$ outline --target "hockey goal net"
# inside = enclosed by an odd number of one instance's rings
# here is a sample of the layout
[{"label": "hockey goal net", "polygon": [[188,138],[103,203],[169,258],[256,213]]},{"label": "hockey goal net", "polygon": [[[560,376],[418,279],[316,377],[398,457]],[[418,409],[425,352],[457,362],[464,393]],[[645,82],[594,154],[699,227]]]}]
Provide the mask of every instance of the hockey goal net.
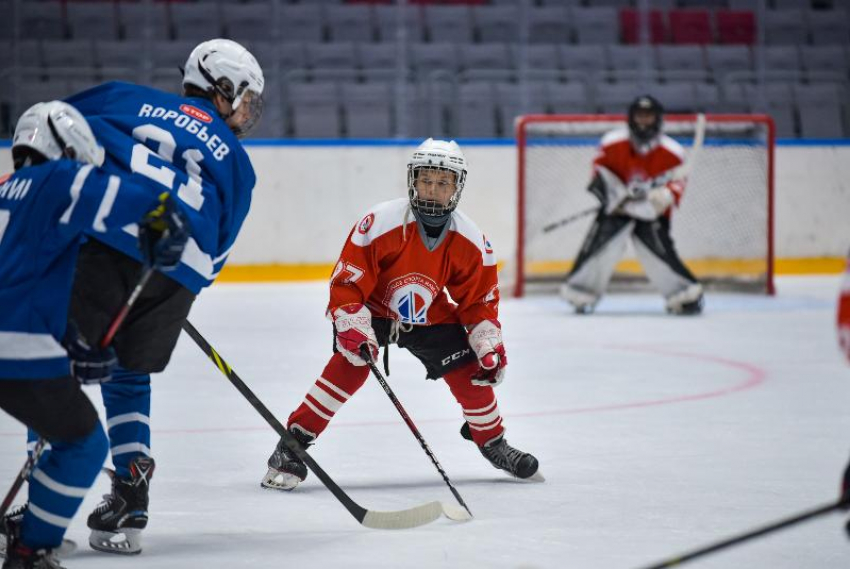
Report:
[{"label": "hockey goal net", "polygon": [[[672,235],[680,255],[692,272],[709,288],[751,291],[773,294],[773,250],[772,245],[774,128],[771,118],[761,115],[705,115],[704,143],[696,153],[693,148],[697,127],[697,115],[665,115],[664,132],[684,145],[687,160],[694,158],[682,204],[672,213]],[[502,285],[519,297],[531,290],[553,290],[570,269],[594,217],[593,208],[600,205],[586,189],[591,177],[591,166],[600,138],[611,129],[625,126],[625,117],[620,115],[527,115],[517,120],[518,172],[518,212],[516,257],[503,268]],[[630,248],[617,268],[610,287],[630,290],[646,286],[646,279]]]}]

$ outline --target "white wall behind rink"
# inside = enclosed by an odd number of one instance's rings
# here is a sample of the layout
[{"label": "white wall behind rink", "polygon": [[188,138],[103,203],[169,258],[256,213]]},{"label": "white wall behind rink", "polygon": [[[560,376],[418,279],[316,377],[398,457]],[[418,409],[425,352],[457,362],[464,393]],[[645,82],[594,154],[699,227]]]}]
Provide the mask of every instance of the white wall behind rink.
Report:
[{"label": "white wall behind rink", "polygon": [[[251,211],[230,259],[230,264],[301,263],[334,263],[349,229],[372,204],[406,194],[406,162],[414,145],[339,146],[287,145],[280,146],[250,146],[248,150],[258,175],[258,182]],[[850,145],[827,146],[783,145],[776,148],[776,169],[775,246],[777,258],[844,256],[850,248]],[[461,144],[469,162],[469,176],[460,207],[472,216],[492,242],[499,258],[503,261],[514,253],[516,238],[516,151],[514,146],[495,144]],[[583,187],[588,180],[576,180],[575,184]]]},{"label": "white wall behind rink", "polygon": [[[367,208],[380,201],[406,195],[406,162],[415,145],[301,145],[289,143],[279,146],[251,145],[247,148],[259,177],[251,210],[230,258],[230,264],[257,264],[334,263],[349,230]],[[778,258],[844,256],[850,248],[850,145],[805,145],[778,145],[776,152],[775,250]],[[492,242],[500,260],[508,259],[515,250],[516,220],[516,151],[513,146],[501,144],[461,144],[470,164],[468,181],[460,207],[473,217]],[[0,172],[10,172],[12,168],[10,152],[7,145],[0,153]],[[582,187],[587,180],[575,180]]]}]

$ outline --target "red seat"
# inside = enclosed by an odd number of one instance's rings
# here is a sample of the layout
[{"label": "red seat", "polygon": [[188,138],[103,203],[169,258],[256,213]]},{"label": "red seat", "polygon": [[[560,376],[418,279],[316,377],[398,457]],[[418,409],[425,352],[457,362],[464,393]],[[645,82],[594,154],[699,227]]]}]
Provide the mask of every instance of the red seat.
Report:
[{"label": "red seat", "polygon": [[[639,43],[640,33],[639,27],[638,10],[629,8],[619,10],[621,42],[627,44],[635,44]],[[663,13],[661,10],[650,10],[650,43],[655,44],[666,43],[668,35]]]},{"label": "red seat", "polygon": [[672,42],[675,44],[706,44],[713,43],[710,21],[710,15],[708,11],[695,9],[691,10],[674,10],[669,10],[669,18]]},{"label": "red seat", "polygon": [[751,45],[755,43],[756,35],[756,27],[755,16],[752,11],[742,11],[718,10],[715,14],[715,19],[718,37],[718,42],[722,44],[742,44]]}]

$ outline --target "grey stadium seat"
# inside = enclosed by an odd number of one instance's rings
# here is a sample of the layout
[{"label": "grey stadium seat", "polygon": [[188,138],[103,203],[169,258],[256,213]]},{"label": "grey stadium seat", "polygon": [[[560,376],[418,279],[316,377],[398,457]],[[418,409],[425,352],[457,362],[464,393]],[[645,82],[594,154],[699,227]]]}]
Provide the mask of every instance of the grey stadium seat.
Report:
[{"label": "grey stadium seat", "polygon": [[458,68],[459,62],[458,48],[455,44],[446,42],[438,43],[424,43],[412,44],[410,47],[410,61],[418,77],[428,77],[431,72],[440,69],[456,72]]},{"label": "grey stadium seat", "polygon": [[530,8],[527,13],[529,30],[527,39],[531,43],[542,43],[565,44],[571,42],[572,34],[568,11],[562,6],[544,6],[536,8]]},{"label": "grey stadium seat", "polygon": [[515,6],[490,6],[485,5],[472,7],[473,20],[477,33],[478,42],[515,42],[519,40],[519,12]]},{"label": "grey stadium seat", "polygon": [[455,110],[454,123],[457,129],[456,136],[463,138],[492,138],[497,136],[496,103],[493,84],[489,82],[468,82],[459,86],[457,102],[454,106]]},{"label": "grey stadium seat", "polygon": [[727,112],[723,105],[717,84],[710,84],[701,82],[693,83],[695,95],[695,101],[694,110],[706,113],[720,113]]},{"label": "grey stadium seat", "polygon": [[656,49],[656,59],[657,65],[666,80],[696,80],[703,81],[707,79],[709,75],[703,47],[699,45],[658,45]]},{"label": "grey stadium seat", "polygon": [[802,10],[766,10],[764,16],[763,22],[765,33],[765,43],[770,44],[800,45],[806,43],[807,36],[807,32]]},{"label": "grey stadium seat", "polygon": [[454,6],[426,5],[423,13],[429,41],[434,42],[453,42],[464,43],[473,41],[471,9],[467,6]]},{"label": "grey stadium seat", "polygon": [[375,38],[375,33],[372,26],[373,18],[371,7],[367,4],[353,5],[346,5],[329,5],[325,7],[325,21],[332,41],[372,42]]},{"label": "grey stadium seat", "polygon": [[827,11],[807,11],[807,17],[812,44],[817,45],[845,45],[850,44],[850,19],[846,10],[842,9],[835,9]]},{"label": "grey stadium seat", "polygon": [[365,69],[394,69],[397,64],[397,46],[393,43],[362,43],[356,46],[358,66]]},{"label": "grey stadium seat", "polygon": [[764,50],[764,59],[765,69],[772,72],[779,72],[790,80],[795,80],[799,78],[802,68],[799,50],[797,46],[787,45],[781,46],[766,46]]},{"label": "grey stadium seat", "polygon": [[846,109],[846,96],[837,84],[818,84],[802,85],[798,84],[794,86],[800,121],[801,136],[805,138],[841,138],[848,134],[845,128],[846,120],[843,114],[843,108]]},{"label": "grey stadium seat", "polygon": [[169,15],[167,9],[168,4],[156,2],[133,3],[129,2],[121,2],[117,4],[122,39],[145,39],[148,32],[151,39],[160,40],[170,39]]},{"label": "grey stadium seat", "polygon": [[355,68],[355,59],[354,44],[350,42],[336,42],[332,43],[314,43],[305,45],[308,67],[314,68],[335,69],[344,69],[349,70]]},{"label": "grey stadium seat", "polygon": [[641,83],[634,81],[623,81],[616,83],[600,83],[596,85],[596,105],[599,112],[610,114],[622,114],[626,112],[629,105],[635,98],[641,94],[646,92],[646,88]]},{"label": "grey stadium seat", "polygon": [[587,86],[581,82],[571,82],[569,83],[551,83],[547,84],[547,94],[549,107],[553,113],[561,114],[584,113],[592,112],[595,110],[588,93]]},{"label": "grey stadium seat", "polygon": [[591,73],[603,73],[607,67],[607,59],[604,46],[600,45],[560,45],[560,58],[562,69],[569,71],[577,71]]},{"label": "grey stadium seat", "polygon": [[560,62],[558,45],[554,44],[544,44],[526,44],[523,46],[518,44],[513,46],[514,55],[513,56],[517,66],[519,68],[524,53],[526,66],[530,69],[543,69],[556,70],[560,68]]},{"label": "grey stadium seat", "polygon": [[387,83],[372,83],[368,84],[342,83],[342,99],[345,116],[346,133],[348,138],[387,138],[392,136],[393,110],[393,103],[391,85]]},{"label": "grey stadium seat", "polygon": [[615,44],[619,42],[619,27],[616,9],[605,7],[601,8],[575,8],[572,12],[574,30],[577,43],[582,44]]},{"label": "grey stadium seat", "polygon": [[758,86],[750,84],[744,85],[744,90],[748,99],[751,103],[752,110],[758,112],[766,112],[773,118],[776,128],[777,137],[784,138],[791,138],[796,136],[796,131],[793,100],[793,94],[790,83],[782,82],[764,84],[764,95],[765,101],[764,106],[760,105]]},{"label": "grey stadium seat", "polygon": [[282,11],[280,25],[281,38],[286,41],[320,42],[324,40],[324,30],[321,10],[322,6],[318,4],[281,5]]},{"label": "grey stadium seat", "polygon": [[169,4],[173,33],[176,40],[192,40],[198,43],[205,40],[222,36],[222,29],[218,7],[218,3],[185,3],[175,2]]},{"label": "grey stadium seat", "polygon": [[264,70],[264,75],[270,76],[276,59],[280,67],[279,69],[280,73],[285,74],[293,70],[304,70],[307,66],[307,57],[305,51],[305,45],[301,42],[271,42],[264,41],[260,42],[253,42],[246,46],[250,50]]},{"label": "grey stadium seat", "polygon": [[645,91],[660,101],[666,112],[673,113],[689,113],[697,111],[696,98],[696,92],[692,82],[674,82],[670,83],[656,83],[650,84]]},{"label": "grey stadium seat", "polygon": [[525,114],[543,114],[547,112],[548,100],[547,83],[539,82],[528,82],[522,85],[513,83],[500,82],[495,85],[501,131],[501,137],[512,137],[515,131],[514,125],[516,117]]},{"label": "grey stadium seat", "polygon": [[[271,40],[274,21],[274,9],[270,2],[253,4],[224,4],[221,8],[221,19],[226,37],[242,43],[254,41],[264,41]],[[281,38],[284,42],[287,38]]]},{"label": "grey stadium seat", "polygon": [[732,113],[747,113],[753,110],[748,94],[745,90],[743,83],[726,83],[721,86],[721,107],[723,112]]},{"label": "grey stadium seat", "polygon": [[706,48],[706,61],[717,83],[724,81],[724,77],[728,72],[752,71],[752,60],[750,50],[748,46],[738,45],[708,45]]},{"label": "grey stadium seat", "polygon": [[482,69],[501,70],[514,68],[514,62],[507,44],[501,43],[483,43],[481,44],[461,44],[459,47],[461,64],[464,69]]},{"label": "grey stadium seat", "polygon": [[[62,5],[58,2],[31,2],[20,2],[20,27],[23,37],[35,39],[52,39],[57,40],[65,38],[65,28],[62,16]],[[10,15],[3,14],[4,19]]]},{"label": "grey stadium seat", "polygon": [[819,45],[812,46],[801,46],[801,59],[804,69],[808,72],[832,72],[843,75],[846,77],[850,68],[846,49],[840,45],[823,46]]},{"label": "grey stadium seat", "polygon": [[[398,5],[376,5],[374,9],[374,16],[380,41],[385,42],[396,42],[399,23]],[[421,7],[409,4],[404,4],[401,22],[405,27],[404,31],[407,42],[419,42],[424,39]]]},{"label": "grey stadium seat", "polygon": [[45,67],[58,69],[70,67],[79,68],[93,67],[95,62],[93,41],[84,39],[83,40],[69,41],[48,40],[42,41],[41,50],[43,63]]},{"label": "grey stadium seat", "polygon": [[606,57],[607,67],[616,72],[636,72],[645,65],[650,69],[655,69],[654,53],[651,48],[644,49],[644,47],[637,45],[610,45],[606,47]]},{"label": "grey stadium seat", "polygon": [[74,39],[88,39],[113,40],[118,38],[118,28],[117,6],[113,3],[106,4],[102,2],[77,1],[66,3],[66,12],[70,35]]},{"label": "grey stadium seat", "polygon": [[122,69],[124,73],[136,73],[142,68],[143,62],[143,46],[136,42],[132,41],[94,41],[95,63],[100,67],[102,72],[106,69],[110,69],[109,73],[114,74],[119,73]]},{"label": "grey stadium seat", "polygon": [[341,120],[339,102],[338,86],[334,83],[290,83],[286,90],[288,107],[291,116],[289,122],[292,127],[292,135],[297,138],[337,138],[341,136]]}]

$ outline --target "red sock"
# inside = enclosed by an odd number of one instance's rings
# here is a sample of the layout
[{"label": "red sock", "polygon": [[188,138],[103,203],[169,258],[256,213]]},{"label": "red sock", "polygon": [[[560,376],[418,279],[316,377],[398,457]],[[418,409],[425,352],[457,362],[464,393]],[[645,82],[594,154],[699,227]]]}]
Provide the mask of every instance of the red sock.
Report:
[{"label": "red sock", "polygon": [[480,446],[502,434],[505,430],[502,424],[502,420],[493,388],[489,386],[479,386],[471,384],[471,377],[478,369],[478,362],[473,362],[467,365],[447,373],[444,378],[455,398],[462,407],[465,420],[469,425],[474,442]]},{"label": "red sock", "polygon": [[369,368],[365,366],[359,367],[353,365],[337,352],[329,361],[322,373],[297,409],[290,416],[287,424],[291,427],[296,424],[310,434],[316,437],[326,428],[329,422],[341,407],[364,383],[368,376]]}]

